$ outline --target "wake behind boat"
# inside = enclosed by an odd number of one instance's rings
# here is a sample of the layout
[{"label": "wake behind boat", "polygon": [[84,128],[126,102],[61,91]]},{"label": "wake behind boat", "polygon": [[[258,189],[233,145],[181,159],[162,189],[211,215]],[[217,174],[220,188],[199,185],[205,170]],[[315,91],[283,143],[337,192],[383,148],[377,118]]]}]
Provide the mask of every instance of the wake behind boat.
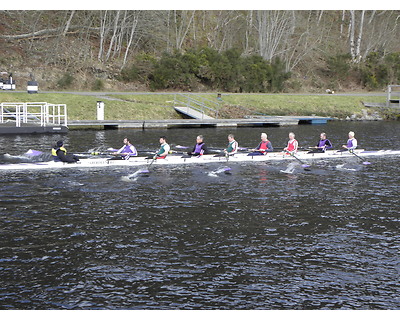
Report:
[{"label": "wake behind boat", "polygon": [[0,165],[0,170],[20,170],[69,169],[110,167],[127,166],[136,167],[154,165],[152,166],[165,165],[182,165],[199,164],[216,163],[259,162],[289,161],[298,160],[305,161],[337,159],[355,157],[362,159],[366,157],[372,157],[379,156],[383,157],[400,155],[400,150],[384,150],[368,151],[360,149],[352,152],[347,151],[343,152],[338,150],[329,150],[323,153],[309,153],[306,151],[300,151],[295,154],[295,157],[289,154],[281,152],[271,152],[264,155],[250,156],[246,153],[236,153],[235,155],[227,157],[223,156],[206,155],[191,157],[183,157],[179,155],[170,155],[163,159],[150,159],[147,157],[131,157],[126,160],[116,160],[105,158],[96,158],[80,159],[78,162],[70,163],[54,161],[4,164]]}]

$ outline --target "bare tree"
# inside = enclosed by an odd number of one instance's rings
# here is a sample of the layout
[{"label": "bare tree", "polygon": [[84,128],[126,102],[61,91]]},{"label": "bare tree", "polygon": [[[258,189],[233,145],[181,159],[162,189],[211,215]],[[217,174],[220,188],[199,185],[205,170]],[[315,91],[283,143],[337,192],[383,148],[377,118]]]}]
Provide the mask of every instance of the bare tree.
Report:
[{"label": "bare tree", "polygon": [[248,54],[252,51],[251,49],[251,45],[250,45],[253,34],[253,11],[251,10],[247,12],[246,18],[245,37],[244,49],[244,53],[247,54]]},{"label": "bare tree", "polygon": [[190,12],[182,10],[182,11],[173,10],[172,15],[175,40],[175,49],[180,50],[181,50],[184,42],[192,24],[194,19],[195,11]]},{"label": "bare tree", "polygon": [[362,59],[365,59],[368,54],[372,51],[376,50],[380,50],[385,53],[392,52],[398,50],[398,42],[394,39],[399,39],[400,35],[400,30],[399,25],[400,19],[400,15],[398,11],[385,11],[379,12],[373,11],[369,19],[368,18],[368,23],[364,25],[365,30],[363,40],[363,53],[361,51]]},{"label": "bare tree", "polygon": [[105,61],[108,61],[110,57],[110,55],[113,49],[114,45],[116,41],[117,33],[119,28],[119,24],[120,10],[117,10],[114,18],[114,22],[112,30],[113,33],[110,40],[109,46],[105,59]]},{"label": "bare tree", "polygon": [[224,50],[232,48],[241,33],[241,25],[237,22],[243,19],[243,15],[241,12],[235,11],[219,10],[221,11],[216,11],[206,12],[209,16],[209,21],[213,21],[215,23],[211,23],[206,30],[206,34],[208,46],[217,50],[220,52]]},{"label": "bare tree", "polygon": [[[132,45],[133,40],[136,33],[136,29],[138,24],[140,13],[141,12],[135,12],[132,17],[132,21],[130,21],[131,27],[130,32],[128,36],[129,39],[128,40],[127,45],[124,56],[122,67],[124,67],[127,61],[127,59],[130,49]],[[139,38],[137,41],[139,41],[140,37]]]},{"label": "bare tree", "polygon": [[350,36],[349,40],[350,44],[350,52],[353,62],[357,63],[360,62],[361,58],[360,52],[361,50],[361,44],[364,22],[365,10],[362,10],[360,15],[359,22],[359,30],[356,36],[356,23],[357,25],[356,13],[354,10],[350,10]]},{"label": "bare tree", "polygon": [[108,12],[107,10],[103,12],[101,10],[100,13],[100,29],[99,36],[100,40],[99,47],[98,56],[98,60],[100,60],[102,59],[105,42],[107,37],[107,33],[109,32],[109,27],[107,26],[108,22]]},{"label": "bare tree", "polygon": [[63,36],[65,37],[70,27],[71,22],[73,17],[75,13],[75,10],[72,10],[70,15],[69,19],[68,19],[63,32]]},{"label": "bare tree", "polygon": [[279,56],[282,52],[282,48],[281,44],[284,42],[293,34],[295,25],[294,12],[292,11],[257,11],[256,16],[256,27],[258,35],[259,54],[265,59],[271,62],[274,57]]}]

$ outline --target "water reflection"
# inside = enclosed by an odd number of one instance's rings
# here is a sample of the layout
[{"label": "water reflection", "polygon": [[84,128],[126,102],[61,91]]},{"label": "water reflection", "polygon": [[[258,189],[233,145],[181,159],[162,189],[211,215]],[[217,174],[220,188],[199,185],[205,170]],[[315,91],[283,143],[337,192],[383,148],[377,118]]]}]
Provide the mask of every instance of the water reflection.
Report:
[{"label": "water reflection", "polygon": [[[0,263],[0,274],[3,284],[0,290],[0,304],[3,309],[344,309],[398,309],[398,261],[399,235],[397,158],[374,158],[370,167],[363,166],[355,159],[344,162],[354,170],[338,170],[335,166],[344,164],[343,160],[312,163],[310,171],[305,171],[299,163],[292,174],[280,173],[288,167],[288,163],[229,164],[231,174],[217,171],[226,167],[215,164],[200,166],[153,166],[147,176],[135,176],[124,182],[120,179],[135,173],[136,168],[124,168],[29,172],[11,172],[1,176],[0,194],[0,225],[2,232]],[[32,140],[0,137],[2,151],[12,144],[22,153],[33,144],[40,150],[46,150],[49,140],[67,138],[70,148],[90,149],[94,142],[109,147],[118,146],[126,134],[131,134],[141,147],[156,147],[160,131],[144,132],[104,131],[100,132],[69,132],[67,137],[32,136]],[[310,127],[271,128],[269,135],[278,141],[285,141],[288,131],[296,130],[302,138],[321,131]],[[239,129],[234,132],[246,146],[259,139],[259,129]],[[210,145],[219,146],[230,130],[204,129]],[[188,145],[193,141],[187,131],[173,130],[167,132],[171,140]],[[382,140],[382,149],[397,145],[399,133],[388,124],[383,127],[393,136]],[[349,127],[341,123],[336,126],[329,126],[331,139],[338,140]],[[365,141],[372,145],[379,128],[373,124],[364,135]],[[363,128],[358,124],[353,124],[358,132]]]}]

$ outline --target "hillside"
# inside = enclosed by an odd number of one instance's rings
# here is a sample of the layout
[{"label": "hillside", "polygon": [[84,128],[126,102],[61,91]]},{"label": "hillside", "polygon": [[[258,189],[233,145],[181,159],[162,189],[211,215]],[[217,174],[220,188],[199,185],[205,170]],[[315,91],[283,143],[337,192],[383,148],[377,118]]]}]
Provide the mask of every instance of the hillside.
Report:
[{"label": "hillside", "polygon": [[19,89],[25,88],[26,82],[33,78],[39,82],[40,90],[89,90],[130,91],[169,90],[173,91],[284,92],[299,92],[322,93],[328,88],[337,92],[372,90],[384,90],[388,84],[400,83],[400,44],[394,40],[400,38],[398,23],[400,11],[188,11],[70,11],[0,11],[0,72],[12,73]]}]

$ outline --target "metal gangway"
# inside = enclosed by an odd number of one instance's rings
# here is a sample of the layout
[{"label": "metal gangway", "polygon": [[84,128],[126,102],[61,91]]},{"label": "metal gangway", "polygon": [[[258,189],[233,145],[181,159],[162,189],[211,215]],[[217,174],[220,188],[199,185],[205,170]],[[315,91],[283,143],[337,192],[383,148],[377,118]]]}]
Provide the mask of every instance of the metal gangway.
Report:
[{"label": "metal gangway", "polygon": [[387,97],[386,106],[389,107],[400,107],[400,85],[389,85],[388,88],[387,93]]},{"label": "metal gangway", "polygon": [[15,127],[20,127],[24,124],[40,125],[42,127],[58,125],[67,127],[67,108],[66,104],[53,104],[45,102],[4,102],[0,104],[0,124],[9,123],[15,123]]},{"label": "metal gangway", "polygon": [[[199,95],[191,94],[183,94],[179,93],[174,95],[174,108],[179,112],[183,113],[192,118],[197,119],[217,119],[220,106],[219,103],[203,97]],[[209,114],[211,115],[207,115],[206,112]]]}]

